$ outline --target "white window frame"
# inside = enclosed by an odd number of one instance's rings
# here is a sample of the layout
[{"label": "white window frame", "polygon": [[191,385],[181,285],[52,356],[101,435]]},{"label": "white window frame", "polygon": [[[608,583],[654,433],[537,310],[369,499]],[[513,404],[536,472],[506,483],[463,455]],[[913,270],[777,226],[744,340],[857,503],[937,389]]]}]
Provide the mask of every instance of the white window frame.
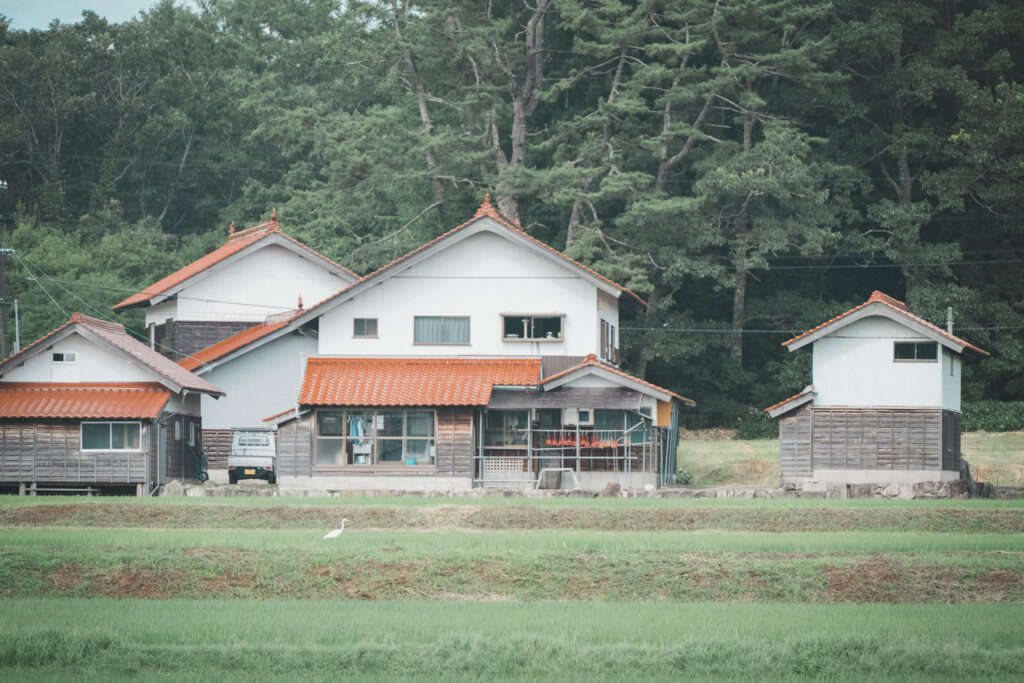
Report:
[{"label": "white window frame", "polygon": [[[55,364],[66,365],[77,364],[77,352],[73,351],[62,351],[64,352],[53,351],[51,354],[51,362]],[[70,355],[74,358],[71,360],[67,360],[66,357]],[[55,358],[58,354],[63,358],[59,360]]]},{"label": "white window frame", "polygon": [[[399,407],[389,409],[376,407],[358,408],[325,407],[317,410],[313,416],[314,449],[311,455],[313,459],[313,467],[321,471],[347,468],[356,469],[401,469],[408,470],[415,467],[425,471],[436,467],[437,459],[436,453],[438,428],[437,419],[437,411],[429,408]],[[402,415],[402,436],[384,436],[373,433],[358,437],[346,434],[338,435],[325,435],[321,433],[321,425],[320,414],[334,413],[339,415],[342,425],[348,425],[348,413],[356,413],[362,415],[370,415],[375,425],[383,415]],[[431,455],[431,462],[413,465],[409,465],[406,461],[409,455],[406,444],[410,441],[428,441],[428,448]],[[334,441],[342,444],[343,461],[339,463],[322,463],[319,458],[321,441]],[[431,433],[427,435],[409,435],[408,418],[410,413],[429,414],[431,421]],[[349,444],[349,440],[364,446],[371,446],[369,462],[360,464],[347,462]],[[400,461],[387,461],[379,459],[382,442],[402,442],[402,457]]]},{"label": "white window frame", "polygon": [[[524,342],[553,343],[559,343],[564,341],[565,331],[565,314],[553,313],[547,314],[529,313],[501,313],[501,329],[502,341],[511,343]],[[559,319],[559,336],[551,337],[521,336],[509,336],[506,332],[506,320],[519,321],[521,327],[523,319],[530,319],[528,325],[531,329],[535,327],[535,322],[537,318]]]},{"label": "white window frame", "polygon": [[196,422],[189,422],[188,445],[194,447],[196,444]]},{"label": "white window frame", "polygon": [[174,441],[181,441],[182,434],[181,431],[181,422],[180,417],[179,419],[175,419],[174,424]]},{"label": "white window frame", "polygon": [[[138,421],[101,420],[97,421],[89,420],[80,422],[80,451],[85,452],[132,452],[137,453],[143,451],[143,436],[142,423]],[[94,425],[105,424],[109,426],[116,424],[137,425],[139,430],[139,448],[86,448],[84,442],[84,424]],[[113,443],[112,434],[108,429],[108,443]]]}]

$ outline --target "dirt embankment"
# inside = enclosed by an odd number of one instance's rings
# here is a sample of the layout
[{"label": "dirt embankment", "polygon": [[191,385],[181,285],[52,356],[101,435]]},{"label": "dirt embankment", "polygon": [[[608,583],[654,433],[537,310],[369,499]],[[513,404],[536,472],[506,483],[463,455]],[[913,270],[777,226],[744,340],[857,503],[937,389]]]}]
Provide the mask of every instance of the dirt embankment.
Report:
[{"label": "dirt embankment", "polygon": [[18,506],[0,509],[0,526],[16,527],[23,526],[126,528],[240,529],[252,528],[279,529],[335,528],[342,518],[348,518],[352,526],[363,529],[469,530],[582,529],[618,531],[726,530],[768,532],[848,531],[910,531],[937,532],[1024,533],[1024,509],[904,508],[874,508],[860,509],[824,508],[556,508],[552,507],[448,505],[395,507],[379,506],[261,506],[247,507],[204,505],[150,505],[83,503],[77,504]]},{"label": "dirt embankment", "polygon": [[922,561],[910,555],[856,555],[804,553],[717,553],[671,552],[608,555],[591,553],[556,555],[454,557],[443,555],[390,556],[382,552],[353,558],[314,550],[283,554],[270,549],[201,548],[149,550],[129,559],[114,549],[55,563],[42,562],[29,551],[8,553],[2,562],[8,579],[0,583],[0,598],[61,596],[165,599],[202,597],[385,600],[554,600],[802,602],[943,603],[1024,602],[1024,567],[1018,559],[992,556],[992,566],[980,567],[971,563]]}]

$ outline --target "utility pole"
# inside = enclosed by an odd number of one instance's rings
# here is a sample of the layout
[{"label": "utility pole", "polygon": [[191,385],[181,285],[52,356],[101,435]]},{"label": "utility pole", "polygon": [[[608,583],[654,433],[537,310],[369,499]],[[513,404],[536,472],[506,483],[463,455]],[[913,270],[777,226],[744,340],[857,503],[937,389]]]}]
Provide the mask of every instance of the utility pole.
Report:
[{"label": "utility pole", "polygon": [[[6,215],[0,214],[0,359],[7,358],[9,354],[9,349],[7,323],[8,302],[6,300],[4,284],[4,263],[3,236],[3,225],[6,219]],[[5,191],[9,188],[6,180],[0,180],[0,191]]]}]

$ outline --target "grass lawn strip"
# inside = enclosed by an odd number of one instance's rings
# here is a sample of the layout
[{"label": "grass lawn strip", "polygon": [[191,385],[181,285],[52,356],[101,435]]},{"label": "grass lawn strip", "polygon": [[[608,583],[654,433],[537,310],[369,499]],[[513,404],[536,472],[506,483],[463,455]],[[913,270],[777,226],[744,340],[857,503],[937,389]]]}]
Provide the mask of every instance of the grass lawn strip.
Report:
[{"label": "grass lawn strip", "polygon": [[[681,677],[749,680],[754,673],[760,679],[841,678],[845,679],[958,680],[981,677],[1014,680],[1024,675],[1024,649],[1020,637],[1021,606],[985,605],[803,605],[575,603],[482,603],[176,600],[156,605],[147,600],[64,599],[7,600],[0,628],[0,668],[8,678],[67,678],[77,680],[177,677],[230,679],[273,678],[389,680],[412,677],[430,680],[603,680]],[[76,623],[75,629],[59,628],[57,624]]]}]

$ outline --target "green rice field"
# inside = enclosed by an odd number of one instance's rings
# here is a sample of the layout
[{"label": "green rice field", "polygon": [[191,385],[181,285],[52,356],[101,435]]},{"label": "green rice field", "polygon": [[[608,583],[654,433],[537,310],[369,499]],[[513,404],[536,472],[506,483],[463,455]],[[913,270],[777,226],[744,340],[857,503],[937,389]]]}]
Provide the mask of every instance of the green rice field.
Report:
[{"label": "green rice field", "polygon": [[[1024,501],[573,499],[110,499],[1,497],[0,502],[0,676],[5,680],[336,680],[663,680],[667,679],[1020,680],[1024,675]],[[343,516],[351,521],[339,539],[321,538]]]}]

